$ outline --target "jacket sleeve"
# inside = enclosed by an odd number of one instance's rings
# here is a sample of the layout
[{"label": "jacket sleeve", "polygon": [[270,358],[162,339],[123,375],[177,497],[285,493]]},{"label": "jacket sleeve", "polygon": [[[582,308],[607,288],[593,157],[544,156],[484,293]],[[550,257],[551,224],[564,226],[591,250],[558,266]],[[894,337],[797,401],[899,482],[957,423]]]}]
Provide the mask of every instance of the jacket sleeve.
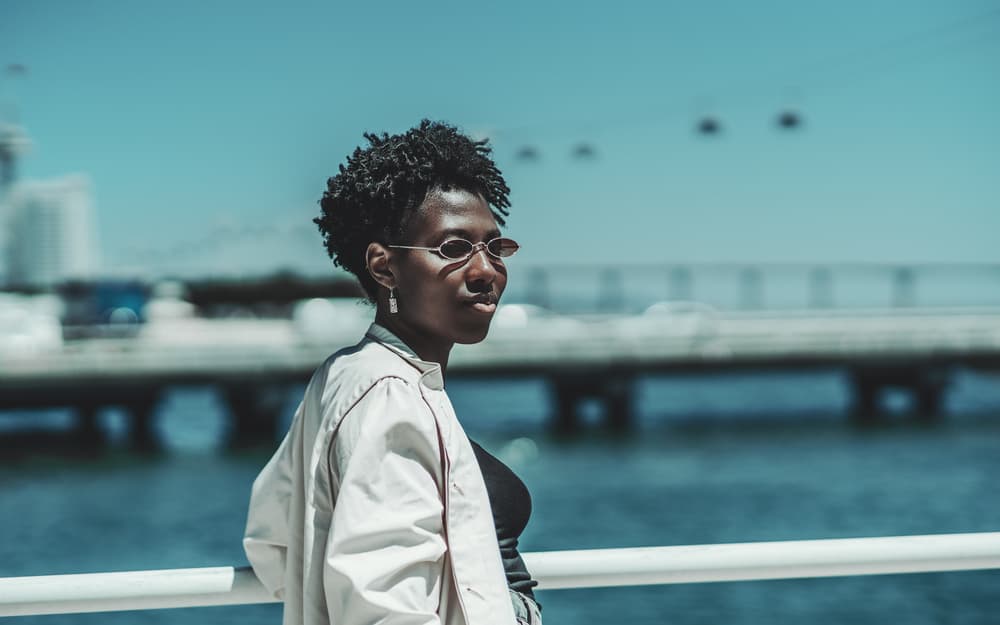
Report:
[{"label": "jacket sleeve", "polygon": [[323,581],[331,621],[344,624],[425,625],[440,623],[438,614],[446,549],[441,491],[443,477],[438,432],[434,416],[416,388],[399,378],[386,378],[378,382],[346,416],[331,452],[331,465],[338,472],[340,484],[326,548]]},{"label": "jacket sleeve", "polygon": [[304,403],[299,406],[294,418],[292,427],[274,454],[253,483],[243,544],[246,555],[257,577],[269,592],[278,599],[284,598],[287,553],[290,536],[288,513],[294,486],[292,477],[293,465],[292,455],[296,447],[297,435]]}]

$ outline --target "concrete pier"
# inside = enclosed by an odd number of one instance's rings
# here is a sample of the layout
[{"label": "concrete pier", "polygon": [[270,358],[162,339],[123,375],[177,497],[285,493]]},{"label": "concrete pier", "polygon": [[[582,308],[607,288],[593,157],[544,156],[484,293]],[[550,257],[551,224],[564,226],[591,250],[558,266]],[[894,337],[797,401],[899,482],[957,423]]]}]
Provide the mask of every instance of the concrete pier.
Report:
[{"label": "concrete pier", "polygon": [[[902,389],[912,394],[913,415],[921,420],[942,415],[951,371],[956,366],[1000,370],[1000,309],[758,312],[720,312],[697,308],[659,309],[650,314],[577,318],[554,315],[532,318],[530,311],[498,318],[488,340],[473,346],[456,345],[449,366],[448,377],[547,379],[553,398],[552,426],[563,433],[580,427],[579,408],[583,401],[598,400],[609,430],[624,431],[634,422],[634,378],[649,373],[774,370],[841,369],[848,371],[855,399],[852,417],[861,424],[885,418],[882,397],[888,389]],[[156,449],[155,411],[165,389],[184,385],[214,386],[231,413],[231,444],[236,447],[274,440],[290,385],[301,385],[331,352],[357,341],[367,324],[343,328],[339,334],[318,337],[299,333],[291,322],[190,320],[180,329],[147,328],[134,338],[79,340],[57,350],[0,359],[0,410],[64,406],[78,409],[80,441],[99,443],[95,412],[106,406],[124,406],[132,421],[131,442],[138,449]]]}]

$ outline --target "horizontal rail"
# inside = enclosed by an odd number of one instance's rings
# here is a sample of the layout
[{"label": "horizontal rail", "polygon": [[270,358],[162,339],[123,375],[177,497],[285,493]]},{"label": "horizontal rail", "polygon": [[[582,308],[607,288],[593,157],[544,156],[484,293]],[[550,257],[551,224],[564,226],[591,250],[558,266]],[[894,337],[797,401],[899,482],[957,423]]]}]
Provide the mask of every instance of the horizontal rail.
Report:
[{"label": "horizontal rail", "polygon": [[[525,553],[524,560],[542,589],[759,580],[994,569],[1000,568],[1000,532],[769,542]],[[0,578],[0,616],[12,616],[192,607],[275,602],[248,567],[202,568]]]},{"label": "horizontal rail", "polygon": [[549,589],[612,586],[741,581],[995,569],[1000,568],[1000,532],[769,542],[547,552],[525,554],[526,564],[540,582],[539,587]]}]

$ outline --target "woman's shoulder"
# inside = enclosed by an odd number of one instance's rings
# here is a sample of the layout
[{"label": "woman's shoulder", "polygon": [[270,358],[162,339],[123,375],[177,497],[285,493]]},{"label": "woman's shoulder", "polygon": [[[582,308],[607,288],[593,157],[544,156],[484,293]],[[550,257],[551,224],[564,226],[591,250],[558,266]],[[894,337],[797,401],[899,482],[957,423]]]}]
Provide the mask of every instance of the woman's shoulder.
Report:
[{"label": "woman's shoulder", "polygon": [[398,394],[419,396],[420,372],[390,348],[370,339],[365,339],[356,345],[339,351],[329,357],[315,372],[306,391],[305,398],[307,410],[317,419],[327,422],[326,427],[333,425],[347,412],[357,405],[367,395],[379,385],[393,387]]},{"label": "woman's shoulder", "polygon": [[334,355],[324,363],[326,371],[321,385],[317,385],[313,400],[322,423],[319,430],[329,433],[338,432],[338,456],[343,460],[351,456],[362,438],[379,448],[392,443],[404,443],[411,448],[418,441],[437,441],[436,417],[424,398],[420,388],[421,372],[390,348],[375,341],[367,341]]},{"label": "woman's shoulder", "polygon": [[362,387],[370,387],[384,378],[397,378],[401,381],[413,384],[418,383],[422,373],[391,348],[376,341],[366,338],[356,345],[340,350],[329,357],[318,370],[314,380],[321,378],[324,385],[328,386],[332,383],[349,384]]}]

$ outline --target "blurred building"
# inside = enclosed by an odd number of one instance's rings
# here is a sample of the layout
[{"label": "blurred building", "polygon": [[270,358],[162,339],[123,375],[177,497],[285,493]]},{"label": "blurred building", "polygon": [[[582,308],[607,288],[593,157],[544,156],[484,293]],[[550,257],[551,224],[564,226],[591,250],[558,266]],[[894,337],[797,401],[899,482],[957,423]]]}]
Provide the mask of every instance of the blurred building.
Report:
[{"label": "blurred building", "polygon": [[34,288],[49,288],[67,280],[92,278],[96,274],[99,262],[90,179],[83,175],[75,174],[49,180],[16,181],[11,187],[6,197],[6,281],[8,286]]},{"label": "blurred building", "polygon": [[6,265],[8,255],[6,250],[6,246],[9,238],[9,210],[8,193],[17,176],[17,160],[19,156],[27,152],[31,146],[31,142],[25,131],[20,126],[0,120],[0,286],[6,283],[7,270]]}]

